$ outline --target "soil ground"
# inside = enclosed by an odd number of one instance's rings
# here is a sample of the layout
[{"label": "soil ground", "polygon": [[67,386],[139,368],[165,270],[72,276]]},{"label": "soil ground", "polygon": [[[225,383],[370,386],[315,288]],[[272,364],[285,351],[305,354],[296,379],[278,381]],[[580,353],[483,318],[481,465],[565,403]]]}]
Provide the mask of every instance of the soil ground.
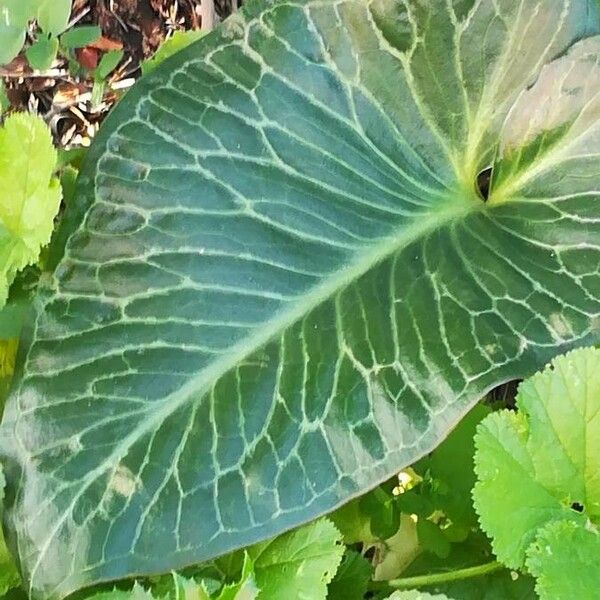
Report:
[{"label": "soil ground", "polygon": [[[76,51],[76,66],[87,67],[87,71],[70,66],[66,57],[60,55],[46,72],[35,72],[30,68],[23,52],[8,65],[0,67],[0,71],[12,109],[34,111],[44,118],[52,130],[57,146],[64,148],[87,147],[104,118],[121,93],[132,85],[141,73],[140,65],[143,60],[152,56],[161,43],[176,30],[209,29],[228,16],[241,5],[242,0],[73,0],[70,26],[95,24],[101,27],[102,37],[97,44]],[[102,100],[94,106],[92,102],[93,80],[91,70],[107,50],[123,50],[124,55],[118,67],[109,77]],[[30,42],[37,33],[33,24],[29,36]]]}]

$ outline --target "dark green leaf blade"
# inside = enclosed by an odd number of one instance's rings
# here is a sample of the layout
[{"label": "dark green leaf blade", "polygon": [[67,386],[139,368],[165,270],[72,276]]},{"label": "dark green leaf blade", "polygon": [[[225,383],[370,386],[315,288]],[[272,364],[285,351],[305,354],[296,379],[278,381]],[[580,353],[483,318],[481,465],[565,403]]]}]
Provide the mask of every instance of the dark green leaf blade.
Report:
[{"label": "dark green leaf blade", "polygon": [[341,563],[334,578],[328,586],[327,600],[362,600],[367,590],[368,585],[372,575],[372,567],[368,561],[359,553],[353,550],[346,550]]},{"label": "dark green leaf blade", "polygon": [[[125,96],[102,129],[82,171],[79,202],[65,218],[57,239],[67,247],[52,281],[39,298],[37,316],[22,351],[23,366],[3,420],[2,447],[11,499],[6,522],[32,594],[60,597],[79,587],[136,573],[162,572],[206,559],[271,536],[325,512],[377,484],[433,448],[484,392],[503,381],[529,374],[566,348],[600,340],[599,247],[581,241],[600,234],[596,179],[582,177],[572,196],[550,180],[558,167],[573,160],[584,175],[584,159],[554,155],[551,167],[527,178],[538,189],[515,187],[484,206],[475,190],[476,175],[496,156],[507,112],[548,61],[599,25],[591,0],[485,1],[440,10],[422,2],[344,0],[338,3],[302,1],[295,3],[254,2],[222,28],[165,62]],[[512,31],[497,30],[481,53],[482,32],[500,23],[514,23]],[[526,37],[534,19],[537,35]],[[586,139],[596,153],[597,138]]]}]

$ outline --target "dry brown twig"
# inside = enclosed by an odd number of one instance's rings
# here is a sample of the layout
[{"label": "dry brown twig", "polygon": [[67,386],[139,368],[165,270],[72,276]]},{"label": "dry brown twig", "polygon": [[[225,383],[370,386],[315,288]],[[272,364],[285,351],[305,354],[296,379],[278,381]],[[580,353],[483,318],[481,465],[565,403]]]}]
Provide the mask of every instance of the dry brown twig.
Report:
[{"label": "dry brown twig", "polygon": [[216,12],[214,2],[214,0],[202,0],[200,7],[201,25],[201,29],[208,32],[213,30],[216,23]]}]

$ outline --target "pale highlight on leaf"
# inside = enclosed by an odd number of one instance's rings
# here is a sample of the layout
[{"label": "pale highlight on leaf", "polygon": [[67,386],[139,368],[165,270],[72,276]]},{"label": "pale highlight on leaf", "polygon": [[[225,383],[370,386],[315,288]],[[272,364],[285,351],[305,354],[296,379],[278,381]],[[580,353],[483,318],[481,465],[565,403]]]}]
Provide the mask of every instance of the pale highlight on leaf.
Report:
[{"label": "pale highlight on leaf", "polygon": [[[561,180],[554,174],[554,180],[566,191],[587,184],[580,179],[588,172],[593,173],[592,164],[598,160],[600,143],[600,39],[596,37],[576,43],[566,55],[543,68],[539,78],[533,86],[522,93],[510,112],[502,132],[498,158],[492,191],[492,201],[497,194],[501,199],[511,193],[542,192],[536,185],[536,178],[551,170],[558,170]],[[548,178],[544,178],[544,185],[549,186]]]}]

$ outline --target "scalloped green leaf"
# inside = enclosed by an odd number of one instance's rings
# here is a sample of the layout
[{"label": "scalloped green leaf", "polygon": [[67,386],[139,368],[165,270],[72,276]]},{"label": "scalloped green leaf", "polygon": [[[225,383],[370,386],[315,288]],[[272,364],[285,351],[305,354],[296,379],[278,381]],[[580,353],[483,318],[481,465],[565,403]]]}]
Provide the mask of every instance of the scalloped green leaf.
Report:
[{"label": "scalloped green leaf", "polygon": [[[2,423],[2,451],[10,493],[5,522],[32,595],[57,598],[85,585],[138,573],[165,572],[259,541],[330,510],[374,486],[435,447],[483,394],[502,381],[531,374],[561,351],[600,340],[600,214],[597,177],[599,88],[600,20],[593,0],[453,0],[430,4],[415,0],[302,0],[278,3],[256,0],[214,32],[164,62],[123,98],[96,138],[80,177],[79,196],[61,224],[53,255],[65,254],[37,302],[37,312],[21,351],[22,365]],[[476,189],[477,174],[495,164],[489,199],[484,204]],[[529,129],[520,126],[532,103],[550,115]],[[547,72],[563,74],[562,85],[543,85]]]},{"label": "scalloped green leaf", "polygon": [[59,181],[54,175],[57,159],[49,128],[40,117],[26,113],[16,113],[7,117],[0,131],[0,309],[6,303],[9,288],[18,272],[38,261],[41,248],[50,241],[54,225],[54,220],[59,210],[62,194]]},{"label": "scalloped green leaf", "polygon": [[527,566],[529,570],[537,579],[536,588],[541,600],[570,600],[574,598],[592,600],[600,589],[600,569],[597,564],[600,553],[600,534],[596,528],[591,526],[586,527],[570,522],[562,521],[549,524],[541,530],[535,542],[528,550]]},{"label": "scalloped green leaf", "polygon": [[512,568],[523,568],[528,549],[543,528],[553,522],[566,520],[584,525],[588,519],[597,524],[600,519],[600,357],[600,349],[587,347],[557,358],[544,370],[521,384],[517,398],[518,413],[507,411],[490,414],[480,425],[475,439],[476,447],[475,463],[478,480],[473,491],[474,505],[479,515],[482,528],[491,538],[494,551],[500,561]]},{"label": "scalloped green leaf", "polygon": [[293,598],[299,600],[325,600],[327,593],[327,586],[333,578],[342,559],[344,548],[341,542],[341,534],[329,519],[321,519],[305,526],[249,548],[247,552],[253,564],[256,583],[260,592],[258,598],[262,600],[278,600],[282,598]]}]

